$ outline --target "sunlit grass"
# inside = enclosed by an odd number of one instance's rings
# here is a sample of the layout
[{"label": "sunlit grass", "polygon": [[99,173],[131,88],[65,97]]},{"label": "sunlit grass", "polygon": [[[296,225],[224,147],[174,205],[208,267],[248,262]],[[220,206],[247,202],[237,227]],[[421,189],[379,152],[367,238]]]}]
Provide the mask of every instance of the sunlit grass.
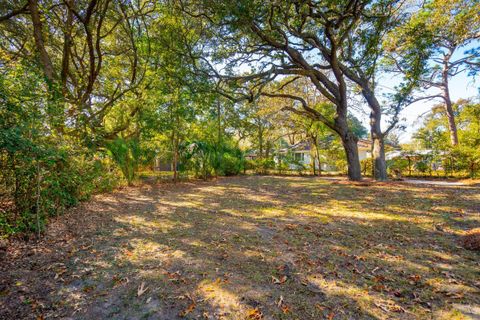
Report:
[{"label": "sunlit grass", "polygon": [[[147,300],[151,301],[146,316],[172,309],[172,319],[188,312],[185,318],[206,317],[225,319],[246,319],[251,311],[275,319],[322,319],[333,315],[334,319],[352,318],[401,319],[462,318],[461,306],[480,305],[478,282],[478,254],[461,249],[455,239],[473,223],[478,222],[475,204],[468,199],[477,199],[477,190],[397,184],[374,184],[367,186],[300,177],[239,177],[206,183],[178,185],[171,190],[154,189],[146,194],[132,189],[105,202],[113,216],[109,234],[102,231],[96,254],[89,253],[85,262],[102,272],[96,276],[88,276],[92,283],[91,296],[106,294],[102,281],[119,292],[120,305],[133,304],[140,313]],[[90,301],[88,295],[72,291],[68,301]],[[149,289],[139,298],[137,291],[142,282]],[[116,242],[110,242],[108,235],[114,236]],[[118,307],[123,312],[131,312],[125,307]]]}]

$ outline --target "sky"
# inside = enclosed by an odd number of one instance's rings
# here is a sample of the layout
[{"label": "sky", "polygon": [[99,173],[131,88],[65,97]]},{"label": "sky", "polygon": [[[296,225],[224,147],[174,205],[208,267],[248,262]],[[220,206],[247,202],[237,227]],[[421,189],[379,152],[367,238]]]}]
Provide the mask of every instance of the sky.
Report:
[{"label": "sky", "polygon": [[[430,110],[433,105],[437,104],[442,101],[436,100],[431,101],[420,101],[408,107],[402,113],[402,117],[406,118],[405,125],[406,123],[406,129],[404,133],[402,133],[400,141],[403,143],[409,142],[413,133],[422,125],[421,116]],[[450,82],[450,93],[452,101],[456,101],[461,98],[466,99],[479,96],[480,81],[478,80],[475,82],[473,78],[469,77],[464,73],[463,73],[453,78]]]},{"label": "sky", "polygon": [[[422,116],[426,114],[432,107],[433,105],[443,102],[439,99],[429,100],[425,100],[414,103],[401,112],[400,118],[405,126],[405,130],[400,132],[400,143],[407,143],[411,141],[412,135],[422,124]],[[451,79],[449,83],[450,93],[452,101],[455,101],[461,98],[465,99],[472,98],[478,98],[480,95],[480,79],[473,79],[472,77],[468,77],[466,73],[461,73]],[[385,78],[381,80],[383,88],[393,88],[399,82],[395,79]],[[368,129],[368,117],[362,114],[361,119],[364,124]],[[437,89],[432,89],[425,92],[425,94],[438,92]],[[419,93],[414,96],[422,97],[422,93]],[[384,90],[388,92],[392,90]]]},{"label": "sky", "polygon": [[[405,131],[397,131],[400,135],[400,143],[407,143],[411,141],[413,133],[417,131],[422,126],[422,116],[429,112],[433,105],[444,102],[438,98],[433,100],[422,100],[409,106],[400,113],[400,119],[404,120],[400,123],[405,126]],[[469,77],[467,72],[462,72],[449,80],[449,85],[451,100],[454,102],[459,99],[480,98],[480,78]],[[385,74],[380,76],[379,85],[380,92],[391,93],[396,85],[398,85],[401,79],[395,78],[390,75]],[[475,41],[462,48],[457,50],[453,56],[451,62],[464,57],[464,52],[472,48],[480,46],[480,41]],[[434,88],[423,92],[415,93],[415,97],[421,97],[425,95],[439,93],[439,88]],[[361,120],[368,129],[369,126],[367,115],[360,115]],[[382,127],[386,127],[385,123]]]}]

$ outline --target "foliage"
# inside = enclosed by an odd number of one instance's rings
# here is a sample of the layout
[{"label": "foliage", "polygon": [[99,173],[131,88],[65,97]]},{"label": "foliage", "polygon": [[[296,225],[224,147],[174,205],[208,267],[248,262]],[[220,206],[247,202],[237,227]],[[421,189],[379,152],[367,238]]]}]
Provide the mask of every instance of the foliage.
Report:
[{"label": "foliage", "polygon": [[373,170],[372,159],[367,158],[362,160],[361,161],[362,174],[365,176],[370,176]]},{"label": "foliage", "polygon": [[407,18],[396,29],[392,31],[385,45],[391,54],[388,60],[395,71],[404,76],[405,87],[415,88],[418,94],[416,98],[410,98],[411,102],[436,99],[442,103],[448,122],[449,139],[452,146],[459,145],[456,116],[453,110],[450,89],[450,81],[460,74],[476,76],[480,66],[480,52],[478,48],[478,42],[480,31],[480,2],[473,0],[431,0],[415,10],[406,13]]},{"label": "foliage", "polygon": [[106,148],[107,148],[111,157],[117,164],[120,168],[125,178],[130,185],[135,178],[135,174],[138,169],[141,152],[139,143],[138,138],[134,138],[126,139],[118,137],[112,142],[106,144]]},{"label": "foliage", "polygon": [[84,140],[58,131],[59,120],[62,116],[61,102],[52,98],[45,80],[37,68],[21,61],[10,62],[6,71],[0,74],[0,234],[9,234],[28,231],[40,232],[49,216],[58,214],[79,201],[87,199],[92,193],[110,190],[119,183],[118,173],[103,152],[90,149],[84,144]]},{"label": "foliage", "polygon": [[242,151],[237,148],[232,148],[227,145],[218,146],[206,141],[192,141],[183,143],[180,148],[181,162],[180,170],[194,173],[195,177],[204,179],[205,180],[210,177],[215,173],[222,175],[236,175],[240,173],[244,170],[245,164]]},{"label": "foliage", "polygon": [[[460,145],[452,147],[449,143],[448,130],[448,123],[446,117],[441,107],[433,108],[431,112],[425,116],[423,126],[418,130],[414,136],[418,142],[420,147],[431,150],[436,162],[441,161],[445,174],[462,173],[471,177],[478,176],[480,169],[480,156],[479,152],[480,148],[480,105],[472,101],[460,100],[453,106],[455,111],[458,122],[458,133]],[[420,171],[426,172],[425,164],[418,164]]]},{"label": "foliage", "polygon": [[224,175],[228,176],[237,175],[241,173],[243,171],[244,167],[244,160],[241,154],[241,151],[236,154],[228,153],[224,153],[222,157],[222,163],[221,170]]},{"label": "foliage", "polygon": [[[236,175],[249,170],[263,174],[296,170],[301,174],[310,168],[292,155],[292,146],[305,143],[312,159],[345,172],[355,181],[372,171],[370,161],[358,162],[357,140],[369,138],[378,142],[398,121],[398,114],[413,88],[441,87],[434,83],[453,77],[458,72],[478,73],[478,2],[467,0],[433,0],[414,10],[393,0],[301,2],[290,0],[277,3],[245,0],[233,2],[197,1],[120,1],[98,0],[72,1],[29,0],[8,2],[0,6],[0,225],[2,234],[31,230],[40,231],[47,219],[95,193],[110,189],[123,182],[131,184],[138,178],[138,171],[150,169],[160,160],[174,168],[174,180],[179,173],[204,179],[225,175]],[[419,148],[432,150],[432,154],[405,168],[405,162],[395,160],[389,165],[393,169],[479,176],[480,119],[478,102],[460,101],[447,113],[439,106],[432,110],[415,136]],[[392,69],[405,75],[404,82],[386,103],[377,101],[377,80]],[[460,50],[467,50],[458,60],[447,60],[448,73],[443,76],[437,59]],[[459,145],[454,147],[448,142],[453,118],[458,125]],[[370,131],[354,115],[370,113]],[[387,68],[382,70],[378,62],[389,53]],[[248,149],[256,160],[245,161],[244,154]],[[381,147],[374,155],[377,161],[383,151]],[[380,123],[389,125],[387,130],[381,131]],[[364,104],[352,105],[359,97]]]},{"label": "foliage", "polygon": [[255,173],[260,174],[267,174],[272,170],[275,168],[275,161],[271,158],[259,158],[261,159],[256,159],[252,161],[251,162],[251,166],[255,172]]}]

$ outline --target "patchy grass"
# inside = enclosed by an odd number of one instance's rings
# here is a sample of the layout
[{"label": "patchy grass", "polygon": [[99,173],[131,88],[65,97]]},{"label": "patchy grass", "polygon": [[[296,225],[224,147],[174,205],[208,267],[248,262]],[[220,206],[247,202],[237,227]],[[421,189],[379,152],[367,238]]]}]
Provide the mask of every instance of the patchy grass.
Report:
[{"label": "patchy grass", "polygon": [[480,315],[480,254],[460,247],[461,237],[480,224],[480,188],[473,186],[435,186],[394,183],[352,183],[302,177],[249,177],[223,178],[214,182],[149,185],[125,189],[112,194],[100,196],[52,222],[44,239],[38,243],[11,243],[0,264],[0,318],[71,317],[81,319],[113,318],[118,319],[360,319],[465,319]]}]

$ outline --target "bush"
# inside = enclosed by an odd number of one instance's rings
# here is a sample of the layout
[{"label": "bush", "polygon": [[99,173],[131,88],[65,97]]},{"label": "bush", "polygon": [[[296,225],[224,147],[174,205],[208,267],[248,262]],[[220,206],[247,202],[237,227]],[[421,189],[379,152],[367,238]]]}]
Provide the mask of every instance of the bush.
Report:
[{"label": "bush", "polygon": [[84,149],[75,149],[71,146],[66,145],[58,146],[53,145],[45,146],[38,145],[34,148],[12,150],[7,149],[4,144],[1,149],[0,167],[0,177],[2,196],[0,200],[11,205],[0,211],[0,234],[10,234],[30,231],[41,232],[48,217],[60,214],[67,208],[87,199],[95,192],[110,190],[119,183],[119,173],[111,167],[106,160],[102,160],[97,156]]},{"label": "bush", "polygon": [[371,176],[373,171],[373,161],[371,158],[367,158],[360,161],[360,162],[362,173],[365,176]]},{"label": "bush", "polygon": [[141,151],[139,142],[137,138],[126,139],[118,137],[114,141],[107,143],[106,146],[109,151],[111,157],[117,164],[121,170],[125,179],[129,185],[133,182],[140,163],[140,155]]},{"label": "bush", "polygon": [[[387,167],[390,174],[397,178],[399,178],[404,175],[409,171],[409,164],[407,159],[401,158],[395,158],[387,161]],[[370,163],[372,163],[372,160],[370,160]],[[370,169],[370,172],[372,172],[372,169]],[[412,168],[413,170],[413,165]]]},{"label": "bush", "polygon": [[244,163],[243,159],[229,153],[225,153],[222,158],[221,165],[222,173],[227,176],[237,175],[242,172],[244,167]]},{"label": "bush", "polygon": [[290,151],[285,154],[278,155],[278,163],[275,164],[275,168],[279,171],[280,174],[285,172],[286,171],[295,170],[298,174],[302,175],[305,170],[307,170],[306,166],[305,165],[302,160],[298,159],[295,158],[295,154]]},{"label": "bush", "polygon": [[[0,238],[7,235],[32,231],[40,232],[49,216],[58,214],[79,201],[88,199],[92,193],[113,188],[118,181],[118,173],[102,152],[94,151],[102,142],[102,138],[74,130],[83,124],[81,119],[74,123],[67,122],[65,116],[65,101],[52,96],[46,88],[43,76],[35,67],[19,63],[6,68],[0,75]],[[76,131],[73,135],[67,134],[69,130]]]},{"label": "bush", "polygon": [[427,172],[430,168],[429,163],[428,165],[427,161],[421,160],[423,161],[417,161],[414,166],[415,166],[415,169],[420,172],[423,173]]},{"label": "bush", "polygon": [[290,169],[289,163],[283,159],[276,164],[276,170],[278,170],[279,174],[282,174],[286,172]]},{"label": "bush", "polygon": [[299,175],[303,175],[303,174],[306,169],[306,168],[303,162],[300,160],[294,158],[291,163],[293,165],[294,169]]},{"label": "bush", "polygon": [[446,159],[449,159],[451,164],[450,169],[453,171],[466,173],[471,179],[477,177],[480,171],[480,148],[473,148],[466,146],[457,146],[450,151],[446,156]]},{"label": "bush", "polygon": [[268,174],[269,170],[271,170],[275,168],[275,162],[272,158],[268,158],[266,159],[255,159],[254,162],[254,169],[257,174]]},{"label": "bush", "polygon": [[180,147],[180,170],[184,172],[193,172],[196,178],[201,178],[206,179],[212,176],[212,172],[216,175],[225,175],[229,176],[238,174],[245,169],[246,163],[241,150],[235,147],[230,146],[226,144],[218,146],[207,141],[194,141],[192,142],[184,142]]}]

